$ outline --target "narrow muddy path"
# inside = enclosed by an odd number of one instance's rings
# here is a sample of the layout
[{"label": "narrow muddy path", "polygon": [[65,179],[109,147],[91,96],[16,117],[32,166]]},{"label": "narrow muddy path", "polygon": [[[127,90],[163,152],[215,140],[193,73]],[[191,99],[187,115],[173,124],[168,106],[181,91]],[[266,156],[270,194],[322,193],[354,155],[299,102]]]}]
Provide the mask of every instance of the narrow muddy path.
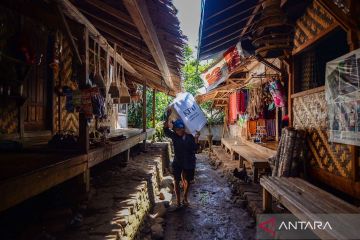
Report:
[{"label": "narrow muddy path", "polygon": [[209,164],[207,155],[202,154],[198,155],[196,174],[195,181],[191,188],[191,193],[189,196],[190,206],[173,212],[168,212],[165,220],[166,224],[165,229],[165,240],[181,240],[185,239],[198,240],[209,240],[224,239],[229,240],[254,239],[255,234],[254,225],[254,221],[245,209],[239,207],[231,201],[231,190],[221,172],[213,170]]}]

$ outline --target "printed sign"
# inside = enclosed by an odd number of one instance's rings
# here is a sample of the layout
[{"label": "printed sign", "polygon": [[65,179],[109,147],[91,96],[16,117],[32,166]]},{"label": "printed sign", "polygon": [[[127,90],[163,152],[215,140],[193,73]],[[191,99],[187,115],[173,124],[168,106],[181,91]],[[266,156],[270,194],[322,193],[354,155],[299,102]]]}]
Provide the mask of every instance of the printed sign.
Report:
[{"label": "printed sign", "polygon": [[216,87],[221,83],[225,81],[229,76],[241,63],[241,61],[244,56],[240,43],[239,42],[236,46],[232,47],[225,51],[221,60],[212,67],[208,69],[200,75],[203,81],[207,92],[208,92]]},{"label": "printed sign", "polygon": [[360,146],[360,48],[341,57],[327,63],[326,68],[326,73],[325,94],[328,107],[329,129],[329,141]]}]

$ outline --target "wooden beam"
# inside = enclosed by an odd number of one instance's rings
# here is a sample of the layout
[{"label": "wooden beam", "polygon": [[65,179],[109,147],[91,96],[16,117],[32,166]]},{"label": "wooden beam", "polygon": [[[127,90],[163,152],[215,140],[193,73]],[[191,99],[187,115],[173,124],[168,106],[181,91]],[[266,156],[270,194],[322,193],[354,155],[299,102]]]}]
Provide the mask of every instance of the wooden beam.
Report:
[{"label": "wooden beam", "polygon": [[291,94],[291,99],[305,96],[316,93],[325,91],[325,86],[322,86],[308,90],[300,92],[293,94]]},{"label": "wooden beam", "polygon": [[229,78],[230,81],[244,81],[247,79],[245,78]]},{"label": "wooden beam", "polygon": [[141,36],[136,30],[137,29],[131,29],[122,24],[118,23],[120,22],[115,22],[111,20],[103,18],[95,13],[90,12],[87,10],[80,8],[80,11],[88,17],[89,17],[92,19],[112,27],[113,28],[135,39],[142,41],[142,37]]},{"label": "wooden beam", "polygon": [[333,1],[327,0],[316,0],[316,2],[330,14],[341,26],[343,28],[346,30],[356,29],[359,30],[359,28],[354,20],[346,15],[340,8],[333,3]]},{"label": "wooden beam", "polygon": [[99,21],[95,20],[94,23],[97,28],[101,30],[99,31],[104,34],[106,36],[111,36],[111,37],[107,39],[111,40],[116,39],[117,42],[120,42],[121,45],[125,45],[125,47],[130,46],[133,48],[138,50],[144,52],[144,54],[150,54],[147,49],[146,45],[143,41],[132,38],[130,38],[126,36],[116,29],[109,25],[103,23]]},{"label": "wooden beam", "polygon": [[152,21],[147,8],[146,2],[143,0],[124,0],[123,2],[125,5],[132,18],[144,40],[153,56],[153,57],[159,68],[166,83],[171,89],[174,87],[173,84],[170,71],[162,48],[158,39],[155,27],[152,23]]},{"label": "wooden beam", "polygon": [[[141,56],[141,58],[145,59],[145,58],[149,60],[150,59],[154,60],[153,59],[152,56],[148,51],[143,48],[138,47],[134,48],[135,47],[126,44],[122,41],[117,38],[112,36],[107,33],[103,33],[105,37],[109,40],[109,42],[115,43],[120,47],[120,51],[125,52],[123,51],[131,52],[134,56],[134,54],[137,56]],[[153,64],[157,66],[155,62],[150,60]],[[146,47],[145,44],[144,47]]]},{"label": "wooden beam", "polygon": [[66,30],[66,35],[68,39],[70,42],[71,47],[73,51],[74,52],[78,62],[80,63],[78,64],[82,64],[82,61],[77,47],[75,43],[74,39],[67,21],[62,10],[60,9],[59,5],[57,5],[57,9],[60,16],[62,22]]},{"label": "wooden beam", "polygon": [[272,210],[272,196],[264,187],[263,190],[263,209],[264,213],[270,213]]},{"label": "wooden beam", "polygon": [[[70,18],[84,25],[88,28],[89,34],[90,35],[94,38],[96,38],[101,47],[109,52],[111,56],[114,56],[114,49],[109,45],[107,41],[100,33],[96,28],[69,0],[56,0],[57,2],[61,7],[61,8],[65,10],[65,14]],[[119,53],[115,53],[116,58],[115,56],[117,62],[118,62],[129,72],[133,75],[141,79],[142,79],[142,77]]]},{"label": "wooden beam", "polygon": [[[166,85],[162,85],[161,81],[160,83],[159,83],[155,81],[149,77],[149,81],[147,81],[147,85],[151,88],[154,88],[158,90],[159,91],[166,93],[166,94],[171,96],[175,96],[177,94],[174,91],[169,89]],[[133,76],[130,76],[130,78],[128,77],[127,79],[132,81],[138,84],[143,84],[143,80],[137,78]]]},{"label": "wooden beam", "polygon": [[258,3],[258,4],[254,9],[251,16],[250,17],[245,25],[245,26],[242,30],[241,35],[240,33],[240,38],[244,36],[247,31],[252,23],[254,19],[254,18],[260,9],[261,8],[261,4]]},{"label": "wooden beam", "polygon": [[332,31],[340,25],[337,23],[335,23],[331,25],[324,31],[323,31],[319,34],[307,41],[305,43],[293,50],[292,55],[295,55],[305,50],[309,47],[313,45],[313,44],[329,34]]},{"label": "wooden beam", "polygon": [[[116,9],[111,6],[107,4],[103,1],[95,0],[86,0],[86,2],[90,4],[99,10],[100,10],[105,13],[110,15],[119,20],[131,26],[135,26],[135,25],[131,18],[126,14],[122,12],[118,9]],[[79,2],[81,2],[80,0]]]},{"label": "wooden beam", "polygon": [[55,186],[80,174],[84,172],[87,166],[86,155],[80,155],[65,160],[57,164],[42,168],[36,170],[16,177],[5,180],[0,183],[0,190],[1,194],[0,203],[0,212],[14,206]]},{"label": "wooden beam", "polygon": [[282,70],[276,66],[269,62],[265,59],[259,56],[256,56],[256,59],[260,62],[264,64],[266,66],[281,74],[282,72]]},{"label": "wooden beam", "polygon": [[89,154],[88,155],[88,167],[90,168],[117,155],[126,151],[132,147],[143,141],[147,139],[148,136],[152,136],[155,132],[154,129],[147,129],[147,131],[145,132],[139,131],[137,134],[131,135],[126,139],[122,141],[112,143],[108,144],[104,147],[98,148],[91,150]]}]

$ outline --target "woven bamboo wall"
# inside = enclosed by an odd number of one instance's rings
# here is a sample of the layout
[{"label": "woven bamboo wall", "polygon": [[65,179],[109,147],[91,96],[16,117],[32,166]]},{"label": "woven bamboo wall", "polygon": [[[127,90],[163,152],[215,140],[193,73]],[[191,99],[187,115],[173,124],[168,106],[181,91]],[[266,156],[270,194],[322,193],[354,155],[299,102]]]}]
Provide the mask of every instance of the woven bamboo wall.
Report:
[{"label": "woven bamboo wall", "polygon": [[293,126],[298,129],[305,129],[308,133],[308,138],[307,140],[309,148],[310,163],[310,167],[322,169],[338,176],[349,178],[351,177],[351,158],[352,158],[350,146],[348,145],[333,143],[329,143],[327,129],[328,124],[327,113],[327,108],[324,92],[316,93],[305,96],[295,98],[293,104]]},{"label": "woven bamboo wall", "polygon": [[18,132],[18,116],[19,118],[17,104],[14,102],[7,102],[7,103],[3,105],[2,103],[0,106],[0,132],[6,134],[13,134]]},{"label": "woven bamboo wall", "polygon": [[[77,133],[79,129],[79,114],[75,112],[73,113],[67,112],[65,108],[66,98],[62,96],[60,101],[61,107],[61,113],[59,117],[58,109],[59,100],[56,94],[54,94],[54,105],[53,112],[54,116],[53,121],[54,131],[60,131],[58,130],[67,131],[73,131]],[[59,34],[59,40],[62,47],[62,52],[60,56],[60,60],[62,63],[62,68],[58,74],[54,76],[54,86],[58,86],[60,80],[59,76],[61,73],[61,86],[68,86],[71,84],[72,70],[72,61],[73,55],[69,44],[67,40],[63,35]],[[60,116],[61,122],[61,129],[59,129],[59,118]]]},{"label": "woven bamboo wall", "polygon": [[295,51],[307,42],[312,39],[316,37],[321,32],[325,31],[333,25],[335,21],[332,16],[327,13],[327,11],[322,8],[317,2],[318,1],[314,1],[307,9],[305,13],[296,23],[295,27],[294,46]]}]

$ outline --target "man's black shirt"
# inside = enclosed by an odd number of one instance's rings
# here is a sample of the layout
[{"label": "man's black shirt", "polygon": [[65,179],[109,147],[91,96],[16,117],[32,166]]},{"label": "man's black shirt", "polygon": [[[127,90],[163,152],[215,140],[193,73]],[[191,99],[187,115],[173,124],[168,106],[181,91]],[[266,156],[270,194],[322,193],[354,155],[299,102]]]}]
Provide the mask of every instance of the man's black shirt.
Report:
[{"label": "man's black shirt", "polygon": [[179,136],[173,131],[168,128],[164,127],[164,132],[167,137],[171,138],[174,146],[174,149],[175,155],[173,164],[175,164],[183,169],[195,169],[196,161],[196,157],[195,155],[198,148],[198,144],[196,144],[195,139],[192,134],[185,134],[184,137]]}]

